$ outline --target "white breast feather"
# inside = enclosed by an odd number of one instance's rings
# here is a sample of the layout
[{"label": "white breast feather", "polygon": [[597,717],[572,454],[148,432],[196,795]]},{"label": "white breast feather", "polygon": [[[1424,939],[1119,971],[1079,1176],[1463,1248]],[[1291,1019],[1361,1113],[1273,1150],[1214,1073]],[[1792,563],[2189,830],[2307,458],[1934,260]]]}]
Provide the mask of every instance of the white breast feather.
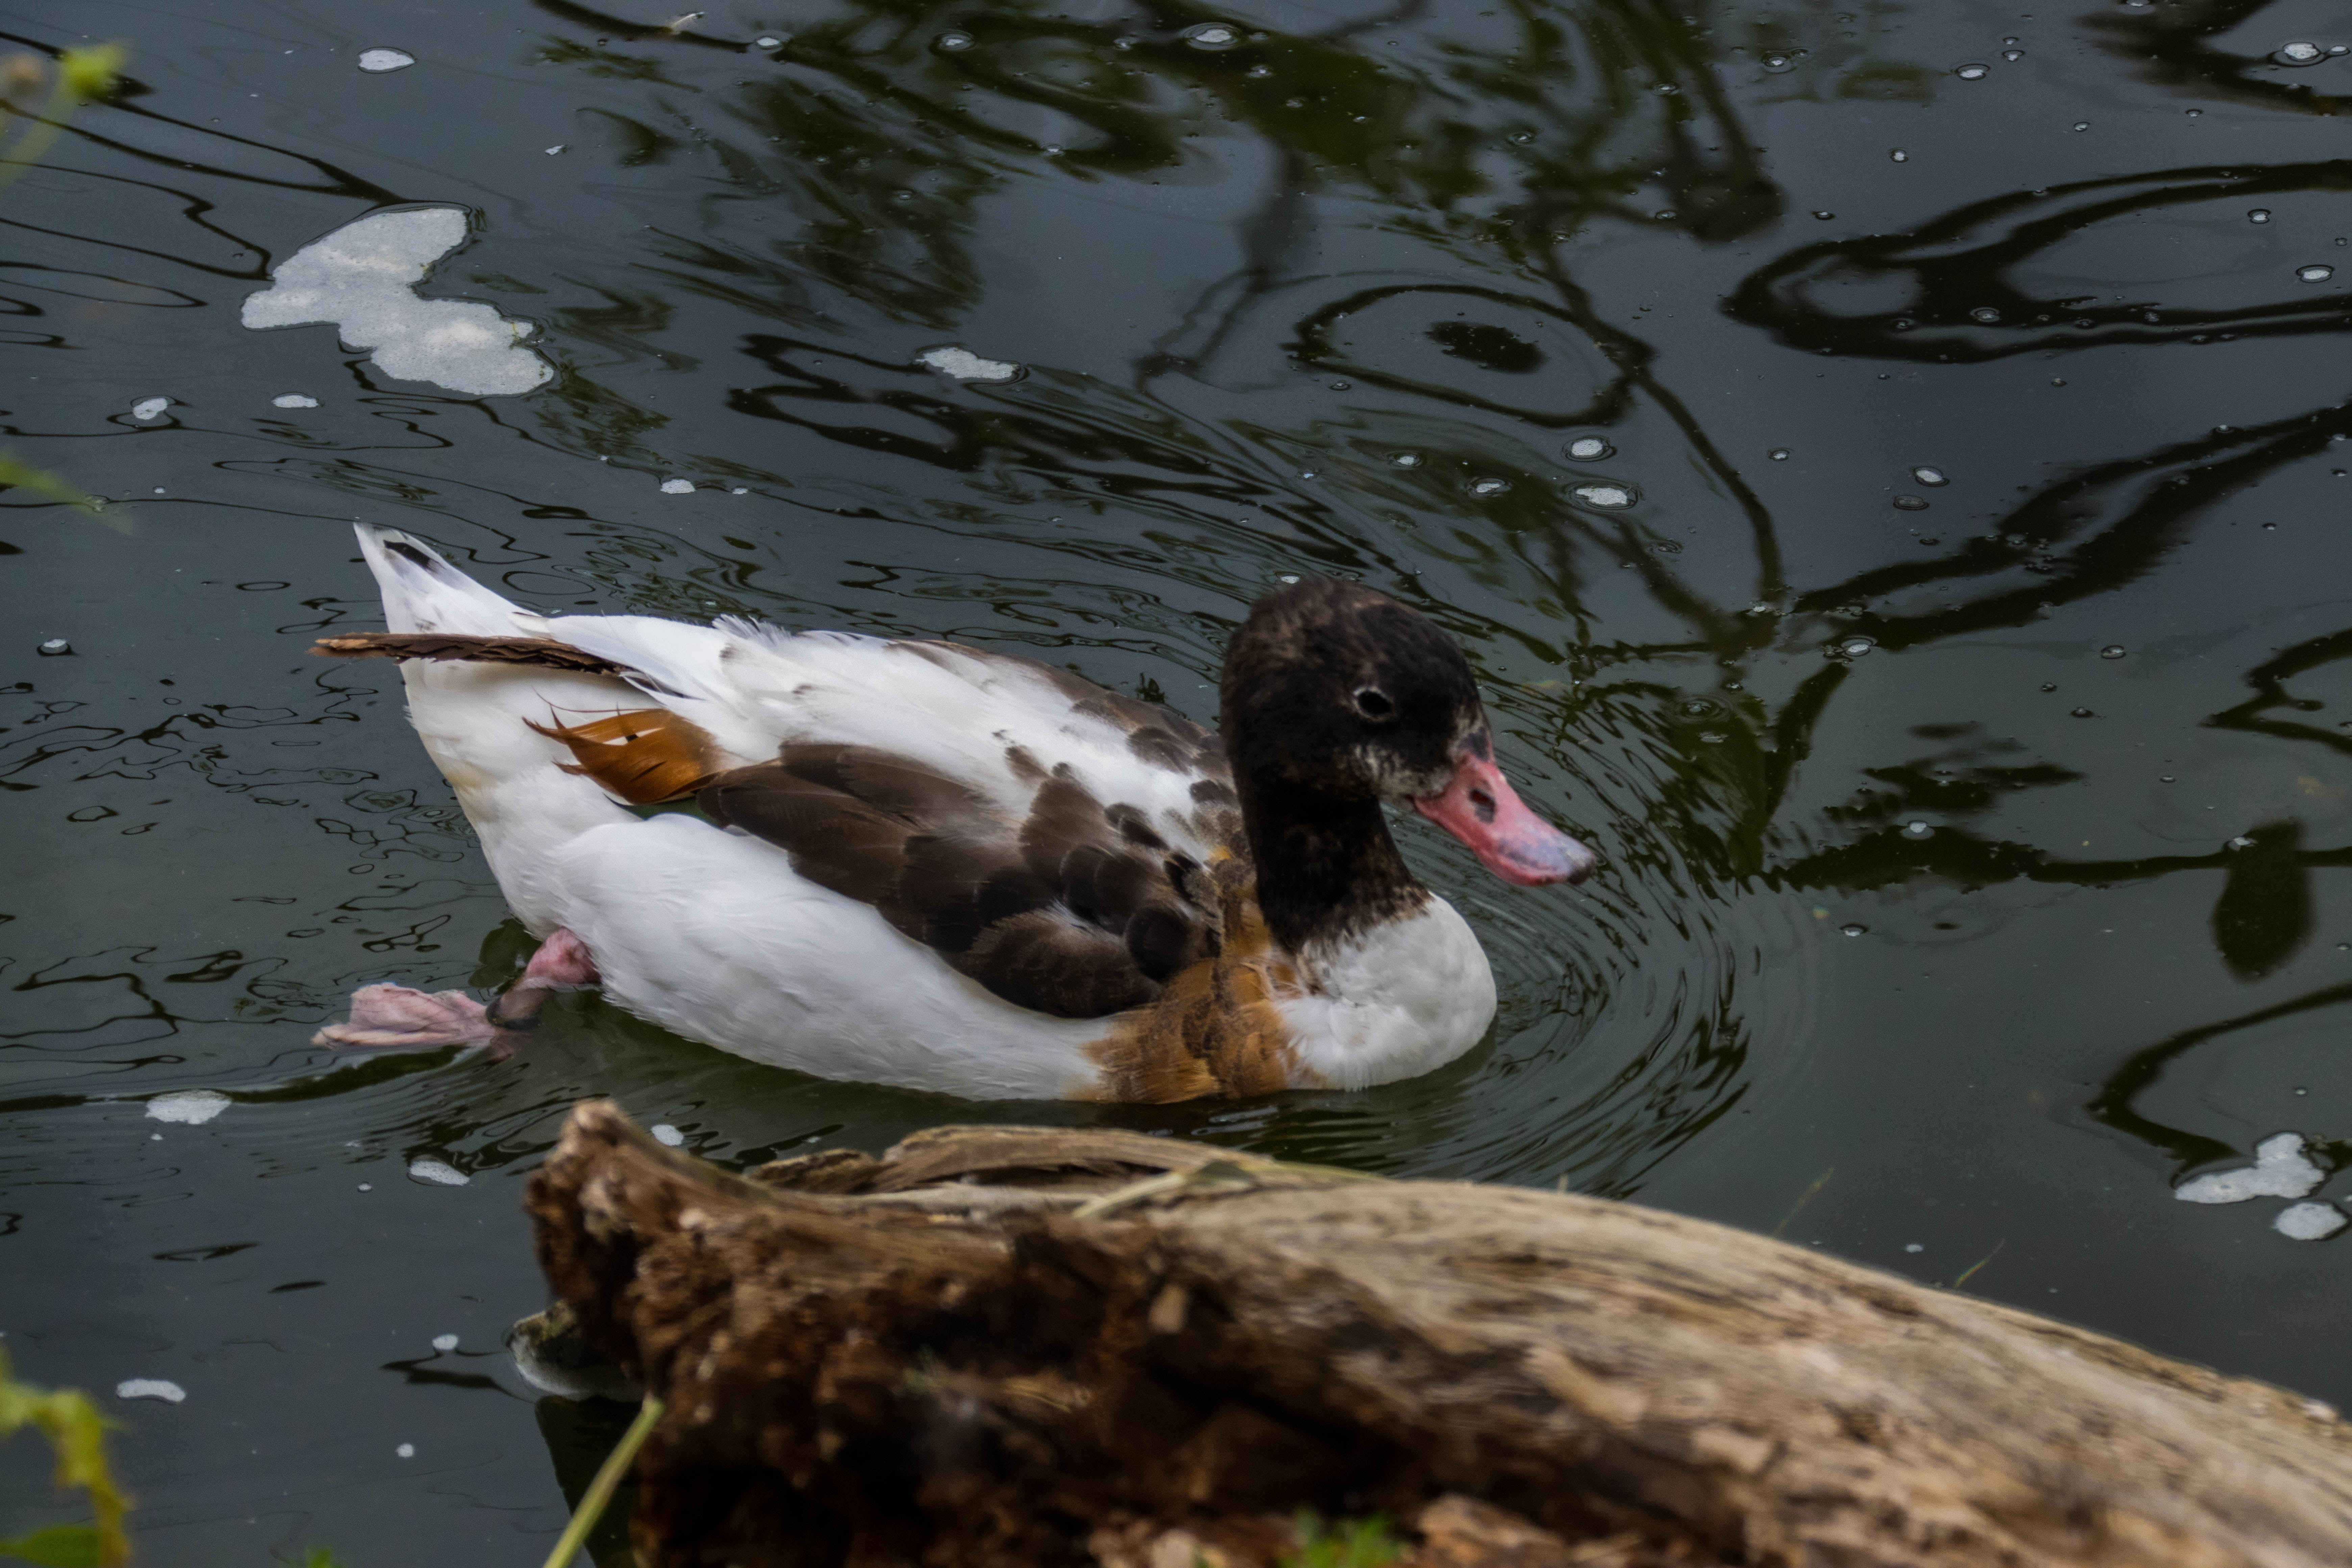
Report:
[{"label": "white breast feather", "polygon": [[1496,1012],[1496,993],[1487,960],[1468,924],[1450,904],[1433,896],[1420,914],[1385,923],[1348,943],[1300,955],[1301,974],[1316,990],[1276,999],[1276,1006],[1289,1025],[1304,1085],[1351,1089],[1416,1077],[1458,1057],[1482,1039]]}]

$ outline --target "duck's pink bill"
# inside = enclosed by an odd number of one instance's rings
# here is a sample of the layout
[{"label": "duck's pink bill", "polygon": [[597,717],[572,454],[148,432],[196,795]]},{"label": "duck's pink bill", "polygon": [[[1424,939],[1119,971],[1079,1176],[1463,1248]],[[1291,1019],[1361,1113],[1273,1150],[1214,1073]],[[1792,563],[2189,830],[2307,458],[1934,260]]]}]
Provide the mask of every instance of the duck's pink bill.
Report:
[{"label": "duck's pink bill", "polygon": [[1468,847],[1489,871],[1507,881],[1526,887],[1583,880],[1592,869],[1597,858],[1589,847],[1535,815],[1522,803],[1491,759],[1464,753],[1446,789],[1438,795],[1414,800],[1415,810]]}]

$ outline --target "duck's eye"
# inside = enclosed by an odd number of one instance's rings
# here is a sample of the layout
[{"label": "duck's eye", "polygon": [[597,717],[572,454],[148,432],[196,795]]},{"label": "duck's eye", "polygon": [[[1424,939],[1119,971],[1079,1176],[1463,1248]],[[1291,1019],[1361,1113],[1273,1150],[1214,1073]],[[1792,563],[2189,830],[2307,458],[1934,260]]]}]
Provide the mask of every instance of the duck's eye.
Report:
[{"label": "duck's eye", "polygon": [[1393,702],[1377,688],[1368,687],[1357,690],[1353,695],[1353,702],[1358,711],[1366,718],[1375,720],[1385,720],[1393,716],[1395,710]]}]

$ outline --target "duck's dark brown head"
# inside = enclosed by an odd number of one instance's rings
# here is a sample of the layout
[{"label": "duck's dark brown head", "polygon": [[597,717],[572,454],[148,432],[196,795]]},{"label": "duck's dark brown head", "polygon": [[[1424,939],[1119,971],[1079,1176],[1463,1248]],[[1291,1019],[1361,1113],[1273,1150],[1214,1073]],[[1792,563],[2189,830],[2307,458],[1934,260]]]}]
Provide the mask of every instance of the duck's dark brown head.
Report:
[{"label": "duck's dark brown head", "polygon": [[1494,874],[1522,886],[1582,879],[1594,864],[1591,851],[1536,816],[1518,799],[1495,763],[1490,728],[1467,660],[1451,637],[1418,613],[1377,590],[1344,582],[1310,578],[1262,599],[1230,646],[1223,677],[1221,729],[1251,825],[1265,899],[1269,844],[1261,844],[1260,820],[1288,819],[1295,834],[1316,834],[1322,823],[1361,818],[1345,806],[1370,807],[1384,800],[1405,802],[1469,847]]}]

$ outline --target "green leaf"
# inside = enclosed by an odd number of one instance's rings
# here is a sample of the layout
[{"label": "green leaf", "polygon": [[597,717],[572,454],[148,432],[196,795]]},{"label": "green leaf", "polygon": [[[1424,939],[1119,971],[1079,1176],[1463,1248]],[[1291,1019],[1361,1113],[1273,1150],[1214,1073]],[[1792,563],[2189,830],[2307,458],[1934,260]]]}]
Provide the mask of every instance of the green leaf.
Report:
[{"label": "green leaf", "polygon": [[113,89],[121,68],[128,57],[120,45],[109,44],[91,47],[63,50],[58,58],[60,84],[80,100],[93,100],[104,98]]},{"label": "green leaf", "polygon": [[51,1568],[98,1568],[102,1560],[100,1534],[95,1525],[51,1526],[9,1541],[0,1541],[0,1557],[14,1558]]}]

